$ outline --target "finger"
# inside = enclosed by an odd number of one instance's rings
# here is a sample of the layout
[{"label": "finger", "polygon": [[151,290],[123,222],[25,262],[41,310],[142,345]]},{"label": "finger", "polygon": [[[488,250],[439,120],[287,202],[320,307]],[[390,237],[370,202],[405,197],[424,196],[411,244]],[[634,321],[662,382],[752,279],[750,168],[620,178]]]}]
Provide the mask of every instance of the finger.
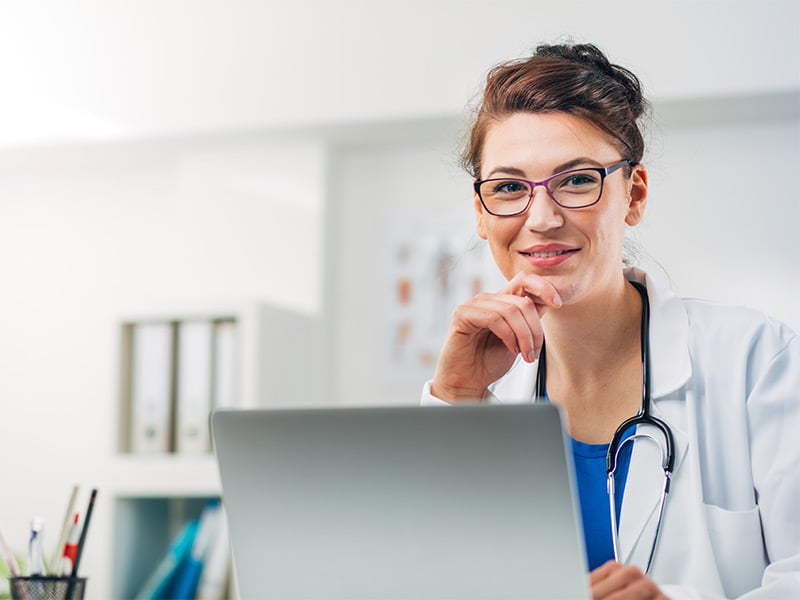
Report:
[{"label": "finger", "polygon": [[[602,573],[606,576],[600,577],[598,581],[592,583],[592,594],[593,600],[612,600],[614,594],[618,593],[645,576],[638,567],[623,565],[619,563],[614,563],[614,565],[608,567],[608,571]],[[602,569],[607,566],[607,563],[598,569]]]},{"label": "finger", "polygon": [[518,337],[518,343],[523,359],[528,362],[532,362],[538,359],[540,351],[544,344],[544,331],[541,324],[540,313],[533,299],[529,297],[512,296],[506,300],[512,302],[519,308],[520,314],[525,322],[525,332],[529,334],[523,337]]},{"label": "finger", "polygon": [[[516,338],[518,350],[526,361],[531,362],[537,359],[544,342],[544,334],[538,309],[536,304],[530,297],[505,294],[496,294],[484,299],[496,303],[502,303],[507,306],[494,305],[497,310],[501,312],[514,331]],[[510,305],[516,307],[517,313]]]},{"label": "finger", "polygon": [[649,578],[643,574],[640,578],[633,581],[624,587],[613,592],[603,600],[669,600],[661,592],[658,586]]},{"label": "finger", "polygon": [[[456,309],[455,320],[464,324],[471,330],[486,329],[496,336],[512,354],[521,354],[527,360],[534,360],[542,344],[543,334],[535,309],[530,299],[514,296],[503,296],[486,294],[478,297]],[[460,328],[458,322],[455,327]]]},{"label": "finger", "polygon": [[595,575],[595,580],[592,585],[592,594],[593,600],[668,600],[654,581],[646,576],[638,567],[607,563],[590,574],[590,579]]},{"label": "finger", "polygon": [[509,293],[517,295],[526,295],[530,297],[538,304],[555,308],[559,308],[564,304],[555,286],[547,280],[539,276],[530,273],[520,272],[511,279],[501,293]]},{"label": "finger", "polygon": [[544,334],[539,313],[533,300],[529,297],[510,294],[494,294],[481,299],[485,301],[508,303],[516,306],[523,321],[519,320],[516,313],[509,307],[502,308],[495,303],[494,307],[503,314],[515,333],[518,352],[528,362],[532,362],[537,359],[544,342]]},{"label": "finger", "polygon": [[602,565],[591,571],[589,576],[590,584],[592,585],[607,578],[615,571],[623,566],[622,564],[612,559],[607,561]]},{"label": "finger", "polygon": [[[480,337],[473,337],[482,332],[489,331],[500,341],[511,354],[516,355],[519,351],[516,336],[511,328],[497,312],[497,307],[490,303],[484,302],[480,304],[467,303],[456,308],[454,312],[452,325],[455,335],[460,334],[475,338],[470,341],[470,345],[480,341]],[[470,352],[478,351],[478,348],[471,348]]]}]

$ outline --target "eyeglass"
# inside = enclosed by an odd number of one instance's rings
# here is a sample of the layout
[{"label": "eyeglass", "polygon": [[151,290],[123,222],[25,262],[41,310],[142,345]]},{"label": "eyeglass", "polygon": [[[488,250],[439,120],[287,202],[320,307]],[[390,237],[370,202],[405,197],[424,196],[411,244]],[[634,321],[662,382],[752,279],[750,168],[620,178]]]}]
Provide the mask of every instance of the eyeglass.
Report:
[{"label": "eyeglass", "polygon": [[626,165],[634,165],[628,158],[607,167],[599,168],[585,168],[569,170],[555,174],[541,181],[533,181],[517,178],[494,178],[475,181],[474,188],[487,212],[496,216],[515,216],[527,211],[532,202],[533,192],[537,186],[544,186],[553,201],[561,207],[571,209],[583,208],[594,205],[599,201],[602,194],[604,178]]}]

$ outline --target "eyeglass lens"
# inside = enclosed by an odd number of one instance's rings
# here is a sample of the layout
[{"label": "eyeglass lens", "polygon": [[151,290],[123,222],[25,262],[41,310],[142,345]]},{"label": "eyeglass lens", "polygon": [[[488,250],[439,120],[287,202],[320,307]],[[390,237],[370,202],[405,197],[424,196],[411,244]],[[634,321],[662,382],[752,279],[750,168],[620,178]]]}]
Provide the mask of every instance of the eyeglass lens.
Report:
[{"label": "eyeglass lens", "polygon": [[[598,201],[602,192],[603,176],[595,169],[585,169],[566,172],[551,179],[545,184],[552,198],[560,205],[569,208],[578,208],[591,205]],[[506,179],[492,179],[484,181],[480,184],[479,191],[480,196],[489,211],[497,215],[511,215],[522,212],[526,209],[532,194],[531,183],[524,180],[510,178]]]}]

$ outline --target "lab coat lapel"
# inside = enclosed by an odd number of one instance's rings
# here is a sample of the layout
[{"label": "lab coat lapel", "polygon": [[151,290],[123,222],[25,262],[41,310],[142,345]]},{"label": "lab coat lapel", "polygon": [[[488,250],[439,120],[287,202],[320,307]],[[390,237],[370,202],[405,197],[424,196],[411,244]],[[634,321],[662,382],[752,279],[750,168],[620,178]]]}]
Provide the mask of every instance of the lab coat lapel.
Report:
[{"label": "lab coat lapel", "polygon": [[[637,269],[626,269],[626,277],[647,284],[651,313],[649,334],[650,344],[652,400],[650,413],[666,422],[673,434],[675,461],[672,477],[673,482],[685,458],[688,444],[688,435],[662,411],[659,400],[668,397],[683,402],[683,388],[691,376],[691,358],[689,354],[689,335],[688,318],[682,300],[659,282]],[[637,432],[651,432],[659,445],[645,439],[638,439],[634,443],[620,517],[619,530],[620,560],[626,563],[631,562],[645,568],[653,541],[658,519],[658,510],[664,483],[664,473],[661,467],[661,449],[663,437],[657,429],[650,426],[639,426]],[[667,493],[665,515],[671,498]]]},{"label": "lab coat lapel", "polygon": [[654,401],[682,388],[692,375],[691,358],[689,352],[689,321],[683,301],[662,283],[638,269],[630,268],[625,271],[626,278],[645,284],[648,292],[650,308],[650,325],[649,329],[651,380],[651,394]]}]

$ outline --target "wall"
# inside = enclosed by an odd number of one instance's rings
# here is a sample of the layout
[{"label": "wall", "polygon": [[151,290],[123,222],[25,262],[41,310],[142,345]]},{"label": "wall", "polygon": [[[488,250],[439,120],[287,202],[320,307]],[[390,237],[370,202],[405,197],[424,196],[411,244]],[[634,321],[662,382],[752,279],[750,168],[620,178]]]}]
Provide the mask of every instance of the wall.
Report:
[{"label": "wall", "polygon": [[786,176],[800,170],[800,123],[797,107],[792,115],[764,112],[758,119],[716,123],[703,126],[678,124],[663,132],[650,158],[651,196],[646,219],[637,234],[646,251],[657,259],[676,290],[685,295],[753,306],[784,320],[796,330],[800,330],[800,307],[795,300],[800,292],[800,279],[796,275],[800,252],[796,231],[800,218],[800,203],[794,191],[786,183]]},{"label": "wall", "polygon": [[[786,1],[640,3],[626,0],[600,10],[595,2],[546,3],[517,0],[487,2],[227,2],[140,2],[121,5],[86,0],[68,5],[3,4],[0,8],[0,65],[4,89],[0,104],[0,449],[6,461],[0,524],[8,540],[25,540],[28,518],[41,513],[51,525],[59,522],[70,483],[105,482],[114,447],[118,318],[142,308],[257,298],[327,317],[329,358],[321,367],[335,403],[414,403],[420,383],[385,384],[381,363],[381,251],[387,221],[405,218],[440,219],[472,214],[468,178],[456,168],[454,142],[461,132],[465,103],[477,92],[483,72],[497,61],[522,54],[537,43],[569,35],[595,41],[643,77],[649,94],[679,112],[655,131],[649,159],[652,193],[648,219],[640,228],[641,243],[659,259],[680,292],[749,303],[770,310],[800,330],[796,305],[798,247],[793,229],[799,207],[787,182],[798,166],[798,3]],[[109,553],[100,530],[109,530],[111,509],[101,494],[96,534],[84,560],[95,591],[106,589]]]},{"label": "wall", "polygon": [[[641,263],[683,295],[753,306],[782,319],[800,331],[800,309],[794,300],[800,292],[800,279],[793,275],[800,260],[800,250],[795,231],[800,218],[800,204],[789,181],[800,168],[800,116],[796,98],[787,104],[782,98],[759,98],[762,108],[773,103],[775,110],[752,111],[749,102],[727,111],[737,101],[721,97],[715,102],[657,104],[650,126],[646,163],[650,178],[648,209],[644,222],[630,233],[642,252]],[[446,217],[466,219],[462,260],[472,251],[472,196],[469,177],[457,167],[457,136],[443,131],[439,140],[398,145],[370,145],[343,147],[336,151],[329,232],[334,249],[326,251],[330,304],[337,330],[333,333],[334,385],[339,403],[416,403],[424,377],[398,382],[386,375],[385,338],[388,334],[386,318],[386,233],[391,226],[412,219],[422,223]]]},{"label": "wall", "polygon": [[112,453],[116,451],[120,320],[134,316],[208,306],[235,306],[258,301],[309,314],[319,313],[321,302],[323,205],[326,162],[324,147],[313,141],[291,142],[232,137],[221,140],[39,150],[5,162],[0,183],[0,269],[4,286],[0,298],[0,448],[5,461],[1,519],[4,536],[21,552],[29,521],[35,514],[45,517],[47,558],[57,536],[72,482],[101,488],[82,571],[91,575],[90,589],[103,598],[110,569],[111,490],[104,484],[112,479]]},{"label": "wall", "polygon": [[496,0],[492,3],[456,0],[381,2],[357,0],[286,2],[231,1],[225,2],[186,0],[109,3],[90,0],[71,3],[3,3],[0,7],[0,64],[5,92],[0,99],[0,146],[22,142],[127,139],[208,132],[225,132],[314,124],[452,115],[477,91],[480,75],[497,61],[525,53],[537,43],[567,37],[594,41],[643,77],[652,98],[667,99],[798,89],[800,73],[793,41],[797,39],[800,5],[790,0],[683,0],[646,3],[624,0],[601,6],[587,0],[552,2],[525,0]]}]

